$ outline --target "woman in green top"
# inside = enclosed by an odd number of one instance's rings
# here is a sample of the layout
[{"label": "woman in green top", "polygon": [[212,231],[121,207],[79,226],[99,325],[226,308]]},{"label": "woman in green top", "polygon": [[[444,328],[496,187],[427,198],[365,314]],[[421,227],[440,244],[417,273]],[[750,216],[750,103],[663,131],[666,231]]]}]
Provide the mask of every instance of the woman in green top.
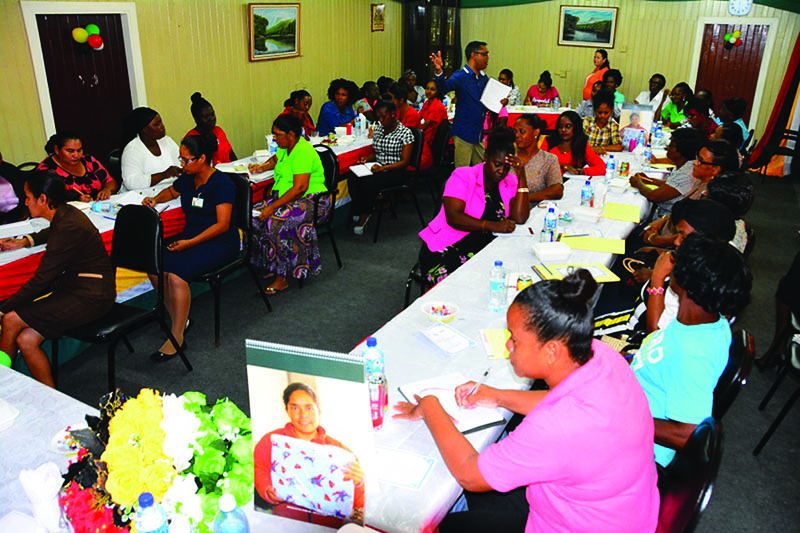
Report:
[{"label": "woman in green top", "polygon": [[676,129],[686,120],[684,109],[687,104],[694,96],[693,91],[689,85],[684,82],[679,82],[669,94],[670,102],[663,106],[661,114],[662,118],[662,122],[665,127]]},{"label": "woman in green top", "polygon": [[272,295],[288,287],[288,277],[305,278],[311,275],[317,275],[322,270],[314,221],[314,202],[320,197],[317,220],[324,220],[329,214],[331,207],[329,195],[319,195],[326,192],[323,164],[317,151],[302,137],[300,121],[294,115],[280,115],[273,122],[272,133],[278,148],[277,154],[261,165],[250,165],[251,173],[258,173],[274,169],[274,182],[271,197],[253,207],[261,211],[254,219],[253,243],[254,247],[252,262],[262,276],[275,278],[265,292]]}]

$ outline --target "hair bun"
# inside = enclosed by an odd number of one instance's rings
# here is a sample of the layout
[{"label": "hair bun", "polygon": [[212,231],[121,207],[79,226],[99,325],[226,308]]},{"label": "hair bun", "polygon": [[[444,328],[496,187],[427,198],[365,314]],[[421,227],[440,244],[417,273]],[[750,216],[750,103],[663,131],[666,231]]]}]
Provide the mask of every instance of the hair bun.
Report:
[{"label": "hair bun", "polygon": [[594,295],[597,289],[598,285],[588,270],[582,268],[576,270],[565,277],[561,280],[560,285],[561,294],[564,298],[572,300],[583,305],[587,305],[589,301]]},{"label": "hair bun", "polygon": [[192,94],[190,98],[192,103],[196,104],[200,104],[204,99],[201,93],[200,92],[196,92]]}]

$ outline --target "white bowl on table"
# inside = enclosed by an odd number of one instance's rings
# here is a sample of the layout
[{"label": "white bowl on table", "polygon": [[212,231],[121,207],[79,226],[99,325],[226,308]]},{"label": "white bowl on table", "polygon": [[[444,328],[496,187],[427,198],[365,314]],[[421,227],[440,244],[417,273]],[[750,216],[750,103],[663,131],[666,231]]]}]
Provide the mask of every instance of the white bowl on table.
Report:
[{"label": "white bowl on table", "polygon": [[453,320],[459,309],[458,305],[447,302],[439,301],[434,301],[423,304],[420,309],[431,321],[439,323],[445,323]]}]

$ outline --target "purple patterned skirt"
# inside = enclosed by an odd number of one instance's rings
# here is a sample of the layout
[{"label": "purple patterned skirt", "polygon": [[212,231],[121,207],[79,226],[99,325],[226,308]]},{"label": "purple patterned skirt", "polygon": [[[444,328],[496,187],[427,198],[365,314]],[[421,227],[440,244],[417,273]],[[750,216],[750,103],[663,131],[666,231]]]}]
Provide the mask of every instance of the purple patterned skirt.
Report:
[{"label": "purple patterned skirt", "polygon": [[[261,275],[273,274],[297,279],[319,274],[321,270],[321,262],[316,231],[313,221],[314,202],[318,194],[312,194],[277,208],[269,220],[263,221],[255,216],[253,222],[253,245],[252,264]],[[329,216],[331,206],[330,195],[323,195],[320,201],[318,220],[323,220]],[[267,203],[273,203],[279,196],[274,191]],[[255,210],[262,208],[265,204],[261,202],[254,206]]]}]

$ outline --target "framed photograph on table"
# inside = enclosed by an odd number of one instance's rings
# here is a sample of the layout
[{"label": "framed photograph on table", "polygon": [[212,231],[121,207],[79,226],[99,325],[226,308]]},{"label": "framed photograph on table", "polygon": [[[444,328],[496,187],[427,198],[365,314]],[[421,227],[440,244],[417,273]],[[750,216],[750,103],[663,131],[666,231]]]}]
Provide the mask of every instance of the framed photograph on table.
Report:
[{"label": "framed photograph on table", "polygon": [[385,25],[385,6],[384,2],[379,4],[371,4],[371,31],[373,32],[384,31]]},{"label": "framed photograph on table", "polygon": [[256,61],[296,57],[300,55],[300,3],[250,3],[248,7],[249,35],[249,61]]},{"label": "framed photograph on table", "polygon": [[598,48],[614,48],[615,35],[617,20],[618,8],[614,7],[610,8],[573,6],[561,6],[560,13],[558,39],[558,45],[591,47]]}]

